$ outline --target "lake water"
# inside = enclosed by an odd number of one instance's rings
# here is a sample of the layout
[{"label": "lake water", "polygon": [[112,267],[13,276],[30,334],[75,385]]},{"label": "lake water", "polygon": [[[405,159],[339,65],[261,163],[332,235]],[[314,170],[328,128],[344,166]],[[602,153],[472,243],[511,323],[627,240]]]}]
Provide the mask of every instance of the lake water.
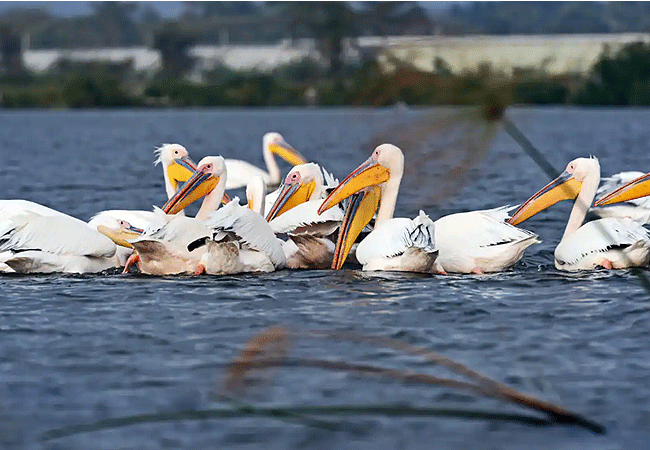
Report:
[{"label": "lake water", "polygon": [[[571,204],[559,204],[526,222],[523,227],[537,232],[544,242],[530,248],[514,270],[491,276],[428,276],[363,273],[359,271],[286,271],[262,275],[218,277],[151,277],[113,273],[95,276],[0,276],[0,446],[13,449],[322,448],[589,449],[647,448],[650,437],[650,303],[636,276],[628,271],[564,274],[553,269],[553,250],[561,235]],[[413,216],[422,208],[432,216],[522,202],[549,180],[503,130],[492,136],[472,121],[449,120],[457,110],[404,111],[388,109],[297,110],[222,110],[0,111],[0,197],[29,199],[86,220],[103,209],[148,209],[165,201],[160,168],[152,166],[154,147],[166,142],[184,143],[195,161],[212,154],[245,159],[262,166],[261,137],[265,131],[280,131],[295,148],[342,178],[369,156],[369,137],[382,133],[385,140],[423,139],[407,125],[427,118],[432,124],[426,145],[405,147],[407,170],[395,214]],[[277,323],[296,329],[344,330],[397,339],[439,352],[512,387],[563,405],[607,426],[605,436],[569,426],[536,427],[519,423],[437,417],[327,416],[299,415],[282,419],[256,416],[136,422],[131,416],[234,407],[216,396],[226,366],[252,336]],[[605,176],[623,170],[649,170],[650,109],[509,109],[510,117],[558,170],[576,156],[597,155]],[[258,406],[399,405],[526,412],[504,404],[439,388],[411,385],[353,374],[295,367],[276,370],[273,378],[237,400]],[[294,357],[328,358],[435,374],[445,374],[423,360],[368,345],[304,338],[291,342]],[[127,426],[115,426],[58,437],[45,434],[55,429],[124,417]]]}]

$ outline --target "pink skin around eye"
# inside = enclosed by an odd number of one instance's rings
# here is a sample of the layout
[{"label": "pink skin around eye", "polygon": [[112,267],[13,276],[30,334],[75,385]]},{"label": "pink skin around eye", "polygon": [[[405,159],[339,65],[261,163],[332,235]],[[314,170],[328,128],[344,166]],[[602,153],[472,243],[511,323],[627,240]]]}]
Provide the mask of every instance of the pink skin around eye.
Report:
[{"label": "pink skin around eye", "polygon": [[203,173],[207,173],[212,171],[212,164],[203,164],[196,170],[203,172]]},{"label": "pink skin around eye", "polygon": [[299,172],[295,172],[288,174],[285,180],[285,184],[291,184],[295,183],[300,182],[301,178],[301,176]]}]

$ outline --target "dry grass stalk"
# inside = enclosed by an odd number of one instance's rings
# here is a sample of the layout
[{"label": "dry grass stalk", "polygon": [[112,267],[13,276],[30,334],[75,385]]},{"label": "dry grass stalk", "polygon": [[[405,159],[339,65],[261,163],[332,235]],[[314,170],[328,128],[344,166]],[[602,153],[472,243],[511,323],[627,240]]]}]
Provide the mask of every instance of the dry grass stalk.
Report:
[{"label": "dry grass stalk", "polygon": [[469,379],[472,382],[434,376],[409,371],[341,361],[303,358],[287,359],[290,331],[281,327],[274,327],[256,336],[247,343],[244,349],[231,366],[226,377],[225,388],[231,391],[242,386],[242,381],[251,370],[282,366],[287,367],[310,367],[328,370],[344,371],[367,375],[380,376],[405,382],[440,386],[468,391],[485,396],[500,399],[548,414],[556,422],[578,425],[597,433],[602,433],[606,430],[602,425],[589,420],[558,405],[525,394],[481,374],[460,363],[435,352],[390,338],[360,335],[355,333],[340,331],[314,330],[290,333],[298,337],[308,336],[313,338],[330,339],[368,344],[388,348],[408,354],[420,357],[435,363]]}]

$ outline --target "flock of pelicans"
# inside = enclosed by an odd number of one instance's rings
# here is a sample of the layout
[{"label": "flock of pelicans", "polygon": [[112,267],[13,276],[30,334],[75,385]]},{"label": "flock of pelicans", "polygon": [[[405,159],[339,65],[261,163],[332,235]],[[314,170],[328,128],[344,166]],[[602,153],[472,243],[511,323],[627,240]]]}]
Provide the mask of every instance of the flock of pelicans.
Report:
[{"label": "flock of pelicans", "polygon": [[[317,164],[308,162],[277,133],[267,133],[263,140],[263,153],[268,173],[246,162],[208,155],[195,165],[184,146],[167,143],[156,151],[163,173],[168,202],[152,211],[113,210],[97,213],[88,223],[27,200],[0,200],[0,271],[27,273],[69,272],[74,273],[94,273],[121,266],[127,273],[135,264],[141,272],[158,275],[181,274],[225,274],[272,271],[282,269],[340,269],[347,260],[360,264],[364,270],[406,271],[432,273],[484,273],[501,271],[515,265],[529,246],[539,242],[537,234],[517,227],[520,223],[561,200],[575,200],[565,231],[555,250],[555,266],[561,270],[587,270],[601,266],[609,269],[648,265],[650,258],[650,232],[643,226],[650,218],[650,174],[625,172],[612,177],[600,188],[600,165],[595,157],[571,160],[564,172],[509,215],[513,208],[507,207],[453,214],[432,221],[422,210],[415,219],[393,217],[404,166],[403,151],[391,144],[378,145],[370,157],[340,182]],[[240,205],[238,197],[231,200],[224,191],[246,186],[247,205]],[[295,166],[283,180],[273,155],[281,157]],[[201,198],[202,204],[195,218],[186,217],[183,209]],[[590,209],[603,218],[584,223]],[[266,187],[280,184],[278,189],[267,195]]]}]

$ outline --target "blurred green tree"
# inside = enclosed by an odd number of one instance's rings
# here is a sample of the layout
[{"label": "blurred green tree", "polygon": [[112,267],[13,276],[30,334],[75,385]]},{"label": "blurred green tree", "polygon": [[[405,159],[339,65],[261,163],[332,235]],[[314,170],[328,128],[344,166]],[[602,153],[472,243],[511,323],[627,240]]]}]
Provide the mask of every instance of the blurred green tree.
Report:
[{"label": "blurred green tree", "polygon": [[11,77],[19,76],[24,73],[24,68],[22,59],[21,44],[21,37],[19,33],[14,30],[12,26],[0,24],[0,68],[2,69],[2,73]]},{"label": "blurred green tree", "polygon": [[399,1],[389,1],[385,2],[373,1],[368,2],[364,2],[359,5],[360,9],[357,20],[360,34],[385,36],[410,34],[417,35],[424,35],[431,34],[432,30],[432,26],[431,21],[424,9],[417,2]]},{"label": "blurred green tree", "polygon": [[291,37],[305,36],[301,33],[306,32],[316,39],[319,52],[326,61],[331,75],[338,75],[343,65],[344,51],[344,39],[357,35],[356,19],[355,12],[347,2],[324,2],[320,1],[307,4],[299,2],[277,2],[281,9],[280,14],[286,17]]},{"label": "blurred green tree", "polygon": [[167,24],[155,33],[154,37],[153,48],[159,51],[162,59],[162,67],[160,75],[163,78],[183,78],[192,66],[193,61],[188,52],[189,48],[194,44],[195,38],[188,33]]},{"label": "blurred green tree", "polygon": [[650,44],[638,42],[624,46],[614,55],[606,48],[600,58],[591,71],[590,77],[575,97],[574,102],[580,104],[613,105],[650,105]]}]

